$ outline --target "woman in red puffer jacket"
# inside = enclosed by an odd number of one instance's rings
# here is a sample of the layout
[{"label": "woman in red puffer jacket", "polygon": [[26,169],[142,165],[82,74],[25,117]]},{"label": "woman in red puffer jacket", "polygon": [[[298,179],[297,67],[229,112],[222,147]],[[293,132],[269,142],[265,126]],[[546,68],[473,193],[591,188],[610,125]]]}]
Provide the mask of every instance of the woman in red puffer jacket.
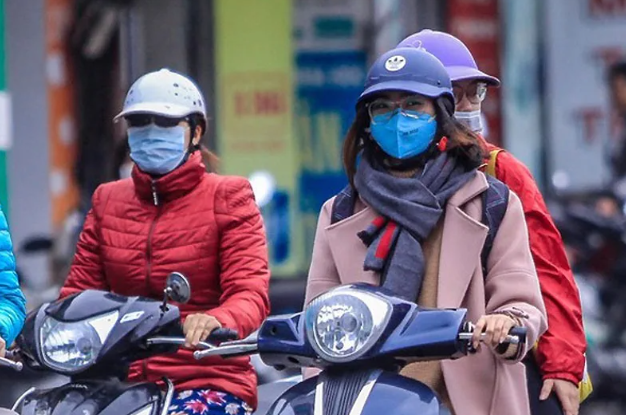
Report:
[{"label": "woman in red puffer jacket", "polygon": [[[65,296],[87,289],[108,290],[126,296],[145,296],[159,299],[168,274],[173,271],[182,272],[193,286],[190,302],[180,306],[188,348],[194,346],[218,326],[235,329],[244,337],[258,328],[269,312],[268,286],[269,276],[266,241],[262,219],[248,181],[243,178],[223,176],[206,172],[199,149],[199,141],[206,127],[204,99],[194,83],[182,75],[164,69],[144,75],[136,81],[128,92],[123,111],[116,117],[126,119],[131,157],[135,164],[131,178],[101,185],[94,193],[92,207],[85,221],[69,276],[61,292]],[[174,382],[177,391],[170,410],[174,414],[211,413],[244,414],[256,406],[256,377],[248,357],[225,360],[217,357],[195,361],[190,350],[182,350],[175,355],[154,357],[131,365],[130,381],[158,381],[165,375]]]}]

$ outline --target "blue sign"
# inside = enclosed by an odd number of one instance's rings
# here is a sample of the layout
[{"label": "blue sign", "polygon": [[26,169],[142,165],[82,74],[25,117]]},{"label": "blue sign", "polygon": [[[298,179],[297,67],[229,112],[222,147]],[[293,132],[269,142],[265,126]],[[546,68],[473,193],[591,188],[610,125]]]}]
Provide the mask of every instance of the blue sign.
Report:
[{"label": "blue sign", "polygon": [[347,183],[342,163],[341,152],[344,137],[354,119],[356,102],[363,89],[367,68],[367,57],[365,51],[348,51],[346,52],[299,52],[296,59],[297,78],[296,131],[300,140],[301,158],[301,170],[299,179],[300,207],[303,217],[305,243],[307,259],[311,252],[318,215],[323,203],[338,193]]}]

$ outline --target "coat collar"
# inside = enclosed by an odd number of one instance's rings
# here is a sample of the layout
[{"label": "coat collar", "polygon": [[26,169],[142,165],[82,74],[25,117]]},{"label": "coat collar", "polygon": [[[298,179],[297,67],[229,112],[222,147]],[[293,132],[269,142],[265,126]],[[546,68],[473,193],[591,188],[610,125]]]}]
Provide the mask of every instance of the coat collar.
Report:
[{"label": "coat collar", "polygon": [[169,173],[159,178],[154,178],[150,175],[142,171],[135,165],[132,172],[132,178],[136,192],[140,198],[151,202],[157,204],[179,198],[188,193],[196,187],[202,179],[206,171],[200,152],[195,152],[190,156],[186,162],[176,169]]},{"label": "coat collar", "polygon": [[[446,205],[440,258],[437,306],[443,308],[455,308],[461,305],[474,271],[480,266],[480,254],[489,229],[481,223],[481,205],[470,203],[489,187],[484,174],[478,173],[452,196]],[[365,229],[378,214],[360,199],[357,204],[355,214],[344,220],[327,227],[325,231],[333,258],[342,283],[366,282],[373,284],[379,284],[379,276],[363,270],[363,264],[367,249],[356,234]]]},{"label": "coat collar", "polygon": [[457,206],[461,206],[473,199],[485,191],[489,186],[488,182],[484,174],[479,172],[476,172],[475,176],[471,179],[452,196],[449,200],[448,205]]}]

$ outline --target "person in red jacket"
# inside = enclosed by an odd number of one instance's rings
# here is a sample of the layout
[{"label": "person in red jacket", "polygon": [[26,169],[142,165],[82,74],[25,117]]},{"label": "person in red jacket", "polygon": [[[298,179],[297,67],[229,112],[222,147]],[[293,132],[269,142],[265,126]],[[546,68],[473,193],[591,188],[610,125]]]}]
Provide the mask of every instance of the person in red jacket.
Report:
[{"label": "person in red jacket", "polygon": [[69,275],[61,292],[62,297],[88,289],[108,290],[124,296],[142,296],[160,299],[167,275],[175,270],[188,277],[192,290],[191,300],[180,307],[187,348],[173,355],[153,357],[131,365],[129,381],[158,381],[165,376],[172,380],[177,392],[170,408],[171,414],[247,414],[257,405],[256,376],[248,357],[225,359],[217,357],[195,361],[191,349],[218,327],[235,328],[242,337],[256,330],[269,313],[269,279],[268,256],[263,222],[249,182],[245,178],[222,176],[207,172],[198,149],[201,136],[206,128],[205,103],[201,93],[194,83],[184,76],[165,69],[142,76],[132,85],[127,95],[123,110],[116,118],[127,122],[130,156],[135,164],[131,177],[99,186],[93,195],[92,206],[81,233]]},{"label": "person in red jacket", "polygon": [[[534,355],[536,359],[526,359],[531,410],[533,415],[563,414],[572,415],[578,414],[580,394],[578,388],[585,371],[586,338],[583,328],[580,297],[559,232],[553,222],[537,185],[528,168],[506,151],[497,155],[495,175],[520,197],[528,226],[531,249],[535,263],[548,316],[548,330],[540,339]],[[499,80],[479,70],[471,53],[461,41],[452,35],[427,29],[407,37],[396,47],[420,47],[435,55],[444,65],[452,78],[456,104],[455,118],[479,135],[483,131],[481,116],[481,102],[486,98],[487,86],[499,86]],[[484,141],[488,151],[502,150]],[[541,374],[537,369],[538,363]]]}]

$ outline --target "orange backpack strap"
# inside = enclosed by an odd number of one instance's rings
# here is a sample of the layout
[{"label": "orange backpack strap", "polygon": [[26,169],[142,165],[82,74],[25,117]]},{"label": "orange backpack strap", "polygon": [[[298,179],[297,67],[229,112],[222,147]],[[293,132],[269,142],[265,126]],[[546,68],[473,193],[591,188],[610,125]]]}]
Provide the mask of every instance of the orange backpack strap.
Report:
[{"label": "orange backpack strap", "polygon": [[501,149],[495,149],[497,150],[492,150],[489,154],[489,160],[486,166],[486,170],[485,173],[490,176],[497,178],[496,175],[496,167],[498,154],[504,150]]}]

